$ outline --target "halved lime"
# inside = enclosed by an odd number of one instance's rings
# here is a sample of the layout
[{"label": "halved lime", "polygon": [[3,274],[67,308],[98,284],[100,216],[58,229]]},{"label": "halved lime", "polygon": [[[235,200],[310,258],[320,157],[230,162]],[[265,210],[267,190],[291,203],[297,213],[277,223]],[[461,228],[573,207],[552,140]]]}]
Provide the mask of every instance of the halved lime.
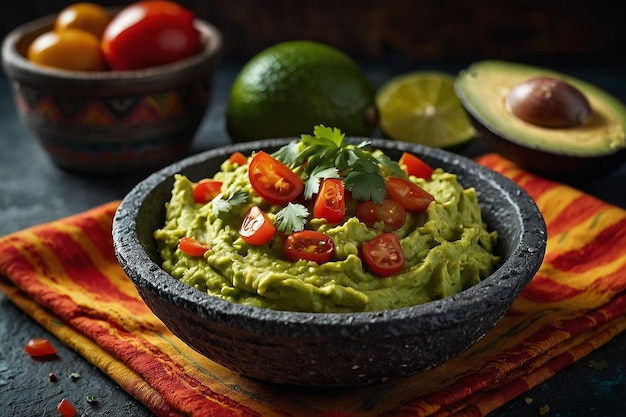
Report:
[{"label": "halved lime", "polygon": [[424,71],[405,74],[392,78],[377,91],[376,102],[380,115],[380,126],[383,133],[391,139],[422,144],[433,147],[446,148],[455,147],[474,138],[475,132],[467,114],[454,90],[454,77],[446,73],[434,71]]}]

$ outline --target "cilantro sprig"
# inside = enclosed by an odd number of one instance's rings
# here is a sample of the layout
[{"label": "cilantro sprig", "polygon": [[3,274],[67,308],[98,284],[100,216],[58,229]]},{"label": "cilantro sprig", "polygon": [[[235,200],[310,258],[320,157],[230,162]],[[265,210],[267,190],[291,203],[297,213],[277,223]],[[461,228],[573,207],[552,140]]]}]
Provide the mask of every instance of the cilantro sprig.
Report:
[{"label": "cilantro sprig", "polygon": [[320,183],[327,178],[343,178],[345,187],[352,192],[353,197],[360,200],[371,200],[377,203],[382,202],[386,193],[384,172],[402,176],[402,171],[397,163],[382,154],[377,154],[371,151],[371,141],[364,141],[356,145],[344,142],[345,135],[337,128],[332,128],[321,125],[314,126],[313,135],[302,134],[299,142],[295,142],[285,146],[274,153],[274,157],[293,169],[306,163],[303,170],[305,185],[304,198],[310,198],[319,191]]}]

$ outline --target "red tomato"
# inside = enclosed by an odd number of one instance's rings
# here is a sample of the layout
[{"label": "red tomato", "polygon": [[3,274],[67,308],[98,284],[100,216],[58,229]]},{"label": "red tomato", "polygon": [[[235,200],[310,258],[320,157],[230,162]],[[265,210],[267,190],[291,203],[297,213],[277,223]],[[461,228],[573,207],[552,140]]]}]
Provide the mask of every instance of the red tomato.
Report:
[{"label": "red tomato", "polygon": [[388,199],[384,199],[381,204],[377,204],[372,201],[367,201],[361,204],[357,210],[357,218],[369,227],[373,227],[375,223],[382,222],[384,223],[383,232],[390,232],[399,228],[403,225],[406,219],[406,211],[398,202]]},{"label": "red tomato", "polygon": [[309,230],[302,230],[304,231],[295,232],[289,235],[285,240],[284,247],[285,256],[290,260],[295,262],[301,259],[315,262],[319,264],[327,262],[331,257],[334,252],[334,242],[330,237],[320,232]]},{"label": "red tomato", "polygon": [[341,179],[327,178],[322,183],[320,191],[315,201],[313,213],[315,218],[324,218],[330,223],[338,223],[344,219],[346,206],[345,203],[345,194],[343,181]]},{"label": "red tomato", "polygon": [[113,70],[131,70],[161,65],[177,61],[197,53],[201,48],[201,34],[194,26],[195,15],[189,10],[174,2],[162,0],[149,0],[134,3],[126,7],[116,14],[106,28],[102,38],[102,48],[106,61]]},{"label": "red tomato", "polygon": [[202,242],[190,237],[182,237],[179,242],[179,249],[183,252],[191,256],[196,257],[200,257],[204,255],[206,251],[210,249],[210,247],[207,242]]},{"label": "red tomato", "polygon": [[285,165],[268,154],[262,151],[256,153],[250,162],[248,172],[250,182],[255,192],[265,200],[272,204],[285,204],[292,201],[302,193],[304,185],[301,179]]},{"label": "red tomato", "polygon": [[274,225],[264,212],[257,206],[253,206],[248,211],[244,217],[239,231],[240,235],[244,241],[252,245],[262,245],[270,241],[276,231],[276,229]]},{"label": "red tomato", "polygon": [[396,177],[390,177],[386,182],[387,197],[397,202],[406,210],[412,212],[417,212],[424,211],[434,199],[432,195],[415,184],[411,181]]},{"label": "red tomato", "polygon": [[430,180],[432,176],[434,169],[425,162],[423,160],[412,154],[407,152],[404,152],[399,161],[399,165],[404,169],[407,174],[428,180]]},{"label": "red tomato", "polygon": [[39,357],[55,355],[57,351],[49,340],[45,338],[31,338],[27,343],[25,347],[25,351],[32,357]]},{"label": "red tomato", "polygon": [[242,153],[237,151],[232,154],[231,155],[229,159],[230,163],[237,164],[241,166],[246,164],[247,162],[247,157]]},{"label": "red tomato", "polygon": [[65,398],[63,398],[57,406],[57,409],[60,414],[64,417],[73,417],[75,416],[77,412],[75,408],[71,403],[70,401]]},{"label": "red tomato", "polygon": [[385,233],[363,244],[362,249],[362,256],[369,268],[377,275],[383,277],[387,277],[397,273],[402,269],[405,263],[405,255],[398,238],[394,233]]},{"label": "red tomato", "polygon": [[204,179],[194,184],[192,189],[194,198],[195,201],[200,204],[205,204],[212,200],[221,192],[222,182],[220,181],[209,179]]}]

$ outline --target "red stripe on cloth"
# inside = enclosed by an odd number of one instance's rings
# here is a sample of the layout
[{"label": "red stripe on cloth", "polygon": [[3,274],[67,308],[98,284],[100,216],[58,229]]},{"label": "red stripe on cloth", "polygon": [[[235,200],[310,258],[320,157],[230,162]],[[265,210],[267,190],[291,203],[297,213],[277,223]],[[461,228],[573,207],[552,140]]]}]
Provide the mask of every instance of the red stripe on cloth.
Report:
[{"label": "red stripe on cloth", "polygon": [[38,230],[37,234],[50,250],[56,254],[63,264],[65,271],[71,280],[93,296],[95,300],[110,303],[119,303],[135,314],[141,314],[150,311],[144,303],[135,297],[122,291],[108,279],[107,274],[92,263],[91,258],[82,245],[74,240],[70,234],[60,233],[55,228]]},{"label": "red stripe on cloth", "polygon": [[545,276],[537,274],[527,286],[523,290],[520,296],[532,301],[537,304],[556,302],[572,298],[586,291],[586,289],[577,289],[554,281]]},{"label": "red stripe on cloth", "polygon": [[562,271],[579,272],[584,272],[606,264],[620,257],[626,257],[624,250],[626,247],[626,216],[621,221],[609,226],[596,235],[593,240],[581,248],[563,253],[559,253],[555,251],[546,256],[544,262],[548,262],[554,267]]},{"label": "red stripe on cloth", "polygon": [[575,199],[554,218],[547,225],[550,237],[566,232],[576,226],[599,214],[602,210],[606,208],[606,204],[599,200],[586,195],[581,195]]}]

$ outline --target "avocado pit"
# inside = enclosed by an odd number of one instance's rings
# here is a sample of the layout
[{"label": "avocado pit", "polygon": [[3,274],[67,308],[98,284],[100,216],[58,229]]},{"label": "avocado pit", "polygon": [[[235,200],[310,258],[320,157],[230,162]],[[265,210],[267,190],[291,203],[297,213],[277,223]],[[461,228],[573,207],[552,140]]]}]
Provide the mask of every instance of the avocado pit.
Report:
[{"label": "avocado pit", "polygon": [[538,76],[518,84],[508,93],[505,99],[506,110],[523,121],[539,126],[549,128],[569,128],[584,124],[591,115],[591,105],[585,95],[578,89],[562,79],[545,76]]}]

